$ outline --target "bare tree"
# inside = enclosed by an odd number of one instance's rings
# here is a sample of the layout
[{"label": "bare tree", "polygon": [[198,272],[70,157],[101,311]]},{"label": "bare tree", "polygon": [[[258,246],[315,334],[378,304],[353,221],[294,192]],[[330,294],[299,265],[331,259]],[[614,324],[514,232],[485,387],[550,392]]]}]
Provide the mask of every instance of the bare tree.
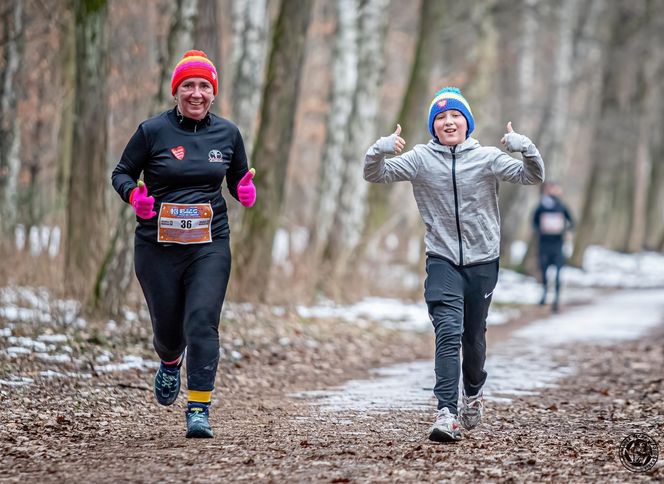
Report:
[{"label": "bare tree", "polygon": [[[570,114],[570,105],[572,104],[573,78],[578,77],[585,59],[579,59],[579,43],[586,41],[584,35],[593,29],[598,16],[592,10],[592,0],[566,0],[556,9],[558,22],[557,39],[551,94],[544,97],[540,103],[543,113],[537,134],[533,133],[546,164],[546,178],[559,181],[570,167],[566,147],[569,143],[570,128],[574,123]],[[535,233],[531,233],[526,254],[519,267],[526,272],[533,273],[537,272],[536,251],[537,238]],[[583,83],[580,79],[580,89],[584,88]],[[528,217],[522,217],[529,223]]]},{"label": "bare tree", "polygon": [[232,119],[238,126],[243,136],[247,152],[251,155],[253,147],[257,116],[260,105],[261,90],[263,85],[263,73],[265,64],[267,44],[268,16],[266,0],[235,0],[233,4],[233,9],[232,13],[234,21],[233,63],[234,69],[232,111]]},{"label": "bare tree", "polygon": [[646,102],[652,113],[650,120],[650,157],[651,169],[648,177],[649,185],[647,190],[645,239],[643,243],[644,249],[664,251],[664,191],[662,187],[664,183],[664,137],[659,135],[660,127],[664,122],[664,86],[662,82],[656,82],[664,77],[664,62],[662,50],[657,47],[664,43],[664,5],[660,2],[650,2],[649,18],[651,22],[648,41],[653,59],[652,67],[648,62],[650,85],[650,99]]},{"label": "bare tree", "polygon": [[600,223],[601,220],[610,220],[612,224],[619,225],[616,214],[611,212],[611,202],[603,193],[615,194],[614,174],[620,166],[619,160],[621,149],[620,143],[614,135],[616,130],[626,127],[620,116],[620,92],[619,83],[620,71],[615,67],[621,63],[621,48],[633,27],[622,18],[627,13],[622,5],[620,11],[608,10],[607,16],[596,36],[602,46],[601,75],[601,82],[596,88],[599,93],[599,105],[598,120],[589,138],[591,142],[591,166],[586,184],[581,214],[576,233],[574,251],[570,262],[574,265],[581,266],[585,248],[592,243],[606,238],[609,231],[606,223]]},{"label": "bare tree", "polygon": [[74,111],[76,120],[73,135],[72,175],[70,179],[67,218],[67,229],[65,275],[66,287],[70,293],[81,298],[86,298],[90,293],[90,288],[106,247],[108,230],[104,187],[108,185],[107,178],[108,97],[106,86],[108,74],[108,58],[106,33],[107,1],[75,1],[76,60],[76,90]]},{"label": "bare tree", "polygon": [[[633,155],[633,178],[631,211],[626,232],[625,249],[630,252],[638,252],[644,248],[646,239],[646,222],[648,215],[648,205],[649,187],[653,179],[653,148],[661,137],[657,121],[661,121],[658,100],[662,95],[661,80],[664,69],[664,57],[660,43],[655,40],[664,38],[661,32],[663,26],[659,17],[663,12],[659,2],[648,1],[643,12],[645,26],[639,30],[634,52],[643,52],[643,57],[649,59],[649,62],[641,62],[638,67],[638,77],[636,83],[636,99],[640,99],[640,108],[635,121],[638,127],[637,143]],[[659,185],[654,189],[662,189]]]},{"label": "bare tree", "polygon": [[363,153],[376,138],[376,122],[378,103],[378,93],[384,65],[383,47],[387,23],[387,0],[365,0],[360,5],[360,15],[358,43],[358,83],[353,98],[353,110],[349,121],[347,142],[343,148],[344,174],[339,200],[334,222],[335,229],[330,235],[325,255],[327,260],[334,263],[333,281],[346,276],[351,258],[361,241],[367,211],[368,185],[363,179],[362,174]]},{"label": "bare tree", "polygon": [[280,9],[274,30],[261,111],[261,121],[253,154],[258,198],[256,205],[245,212],[240,243],[236,245],[235,279],[240,297],[264,300],[267,294],[272,258],[271,250],[274,236],[279,222],[284,195],[290,150],[308,27],[310,20],[313,0],[283,0]]},{"label": "bare tree", "polygon": [[61,93],[60,114],[57,173],[57,189],[58,197],[62,200],[67,200],[71,169],[72,149],[74,121],[74,99],[76,76],[76,57],[75,44],[76,40],[75,25],[75,19],[73,13],[73,0],[64,0],[65,7],[60,22],[60,48],[58,54],[61,63],[60,76]]},{"label": "bare tree", "polygon": [[[431,87],[432,74],[439,65],[443,57],[441,53],[443,20],[449,6],[449,2],[440,0],[423,0],[420,9],[419,31],[414,59],[410,71],[410,77],[399,113],[396,121],[402,125],[402,137],[411,145],[427,141],[427,131],[422,129],[423,121],[428,117],[428,105],[433,95]],[[389,199],[393,186],[388,184],[370,184],[369,189],[367,223],[364,238],[369,238],[385,223],[390,212]]]},{"label": "bare tree", "polygon": [[559,180],[567,168],[567,160],[565,156],[565,133],[567,124],[569,120],[569,93],[575,64],[574,49],[576,20],[579,16],[579,11],[584,3],[578,0],[564,0],[558,10],[559,18],[557,39],[558,43],[556,53],[552,95],[548,96],[550,106],[547,110],[551,113],[545,121],[546,126],[540,129],[541,137],[537,140],[546,163],[547,177]]},{"label": "bare tree", "polygon": [[[540,0],[524,0],[524,7],[522,13],[522,26],[518,51],[518,118],[514,123],[516,130],[525,134],[535,129],[537,119],[535,108],[536,63],[538,52],[534,45],[539,26],[538,12],[537,8]],[[507,265],[511,265],[511,255],[510,251],[512,244],[518,235],[520,227],[524,225],[523,207],[529,205],[528,200],[533,197],[534,193],[531,189],[517,185],[506,184],[501,190],[500,209],[502,217],[501,230],[501,261]]]},{"label": "bare tree", "polygon": [[322,162],[317,209],[316,223],[311,251],[314,264],[318,262],[332,229],[343,179],[344,169],[343,148],[347,142],[349,133],[347,129],[353,106],[353,94],[356,90],[358,79],[358,63],[357,48],[359,0],[340,0],[336,5],[337,15],[336,40],[332,63],[332,86],[330,96],[330,107],[327,124],[327,130]]},{"label": "bare tree", "polygon": [[[664,186],[664,138],[660,136],[656,136],[652,143],[651,159],[652,163],[652,168],[649,187],[648,190],[646,224],[646,235],[644,243],[644,248],[651,250],[656,250],[660,251],[664,250],[664,190],[660,187]],[[656,129],[664,123],[664,103],[662,100],[663,93],[660,86],[660,92],[656,99],[655,105],[657,109],[657,120],[653,124],[653,128]],[[664,73],[660,73],[660,78]]]},{"label": "bare tree", "polygon": [[159,89],[156,95],[155,106],[158,110],[171,96],[171,87],[170,83],[173,64],[173,59],[178,59],[188,50],[194,48],[194,42],[195,38],[194,27],[196,25],[198,14],[198,4],[199,0],[177,0],[174,2],[166,2],[170,7],[169,16],[171,20],[165,48],[160,54],[159,63],[161,67],[160,78],[162,81]]},{"label": "bare tree", "polygon": [[[203,50],[207,55],[217,66],[221,65],[221,54],[220,43],[221,33],[219,28],[218,15],[218,0],[198,0],[197,12],[195,16],[196,20],[193,33],[194,41],[192,48]],[[180,56],[185,52],[180,52]]]},{"label": "bare tree", "polygon": [[20,166],[20,121],[17,111],[20,86],[18,78],[24,47],[24,13],[22,0],[10,0],[9,14],[3,17],[3,29],[8,40],[2,47],[2,54],[0,74],[0,214],[5,228],[12,227],[17,215],[17,199],[18,177]]}]

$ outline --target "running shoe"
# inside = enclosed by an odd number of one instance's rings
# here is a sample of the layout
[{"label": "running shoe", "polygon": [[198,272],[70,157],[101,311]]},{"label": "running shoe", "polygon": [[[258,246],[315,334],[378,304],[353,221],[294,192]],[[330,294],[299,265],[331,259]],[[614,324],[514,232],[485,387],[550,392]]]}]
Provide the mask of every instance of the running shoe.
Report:
[{"label": "running shoe", "polygon": [[436,420],[430,430],[429,440],[437,442],[453,442],[461,440],[461,428],[457,416],[451,413],[449,409],[446,407],[438,411]]},{"label": "running shoe", "polygon": [[189,406],[186,415],[187,429],[186,438],[213,438],[213,432],[209,423],[209,412],[207,407],[205,408],[194,406]]},{"label": "running shoe", "polygon": [[463,392],[462,403],[460,414],[460,423],[466,430],[470,430],[478,426],[484,412],[483,394],[481,390],[477,395],[468,397]]},{"label": "running shoe", "polygon": [[177,399],[180,389],[180,365],[176,366],[166,366],[162,362],[155,376],[154,383],[154,393],[157,400],[160,404],[165,406],[172,405]]}]

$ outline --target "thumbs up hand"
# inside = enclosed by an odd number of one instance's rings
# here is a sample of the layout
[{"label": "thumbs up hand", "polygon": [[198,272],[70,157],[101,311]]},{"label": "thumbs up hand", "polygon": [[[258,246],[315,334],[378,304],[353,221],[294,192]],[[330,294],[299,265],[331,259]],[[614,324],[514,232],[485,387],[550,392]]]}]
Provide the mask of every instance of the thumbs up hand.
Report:
[{"label": "thumbs up hand", "polygon": [[513,130],[511,121],[507,123],[506,129],[507,131],[500,141],[506,147],[507,151],[512,152],[525,152],[532,143],[532,141],[527,137],[518,133]]},{"label": "thumbs up hand", "polygon": [[255,174],[255,169],[251,168],[243,177],[239,182],[237,188],[238,199],[242,205],[246,207],[250,207],[254,205],[256,200],[256,189],[253,183],[253,178]]},{"label": "thumbs up hand", "polygon": [[144,182],[139,180],[137,187],[132,190],[129,200],[132,207],[139,218],[146,219],[152,219],[157,213],[153,210],[155,202],[154,197],[148,195],[147,187]]},{"label": "thumbs up hand", "polygon": [[401,126],[397,123],[396,130],[389,136],[385,137],[381,137],[377,142],[378,147],[381,152],[385,154],[400,154],[403,150],[405,146],[405,140],[400,136],[401,132]]}]

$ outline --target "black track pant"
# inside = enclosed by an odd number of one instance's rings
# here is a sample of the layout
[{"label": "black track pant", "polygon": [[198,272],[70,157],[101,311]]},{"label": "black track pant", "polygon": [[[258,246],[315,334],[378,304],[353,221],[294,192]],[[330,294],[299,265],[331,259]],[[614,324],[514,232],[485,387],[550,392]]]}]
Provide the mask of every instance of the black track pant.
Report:
[{"label": "black track pant", "polygon": [[[453,414],[457,414],[460,371],[463,370],[463,384],[466,395],[473,396],[480,392],[488,376],[484,368],[486,356],[486,320],[493,291],[497,282],[499,265],[498,261],[466,267],[458,267],[443,259],[429,256],[426,263],[427,277],[425,283],[425,298],[435,331],[435,366],[436,382],[434,388],[434,393],[438,400],[438,410],[447,407]],[[463,365],[460,364],[460,347],[463,352]]]},{"label": "black track pant", "polygon": [[171,361],[178,358],[187,347],[187,383],[190,390],[213,391],[219,356],[219,345],[218,326],[231,268],[231,253],[228,239],[215,240],[209,244],[161,246],[135,237],[135,267],[137,276],[144,293],[151,317],[154,336],[153,341],[156,352],[163,361]]},{"label": "black track pant", "polygon": [[549,266],[556,266],[555,285],[555,301],[558,301],[560,292],[560,273],[564,263],[564,257],[562,251],[562,246],[549,246],[541,245],[539,253],[539,262],[543,288],[542,303],[544,303],[548,288],[548,283],[547,272]]}]

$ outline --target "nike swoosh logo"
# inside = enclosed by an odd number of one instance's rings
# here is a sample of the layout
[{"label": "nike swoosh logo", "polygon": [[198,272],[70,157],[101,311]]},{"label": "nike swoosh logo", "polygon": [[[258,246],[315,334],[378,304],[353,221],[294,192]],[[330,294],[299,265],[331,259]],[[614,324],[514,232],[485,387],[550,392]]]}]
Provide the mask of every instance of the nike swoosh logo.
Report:
[{"label": "nike swoosh logo", "polygon": [[489,293],[487,293],[489,294],[485,293],[484,298],[486,299],[490,297],[492,295],[493,291]]}]

